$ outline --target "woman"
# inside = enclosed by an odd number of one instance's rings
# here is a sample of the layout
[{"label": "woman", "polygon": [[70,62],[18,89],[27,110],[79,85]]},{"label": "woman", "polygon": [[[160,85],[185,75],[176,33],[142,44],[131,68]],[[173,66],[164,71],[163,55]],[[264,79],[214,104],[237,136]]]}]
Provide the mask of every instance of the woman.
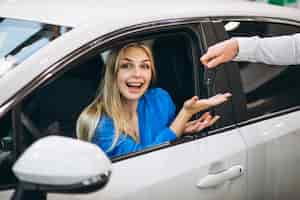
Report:
[{"label": "woman", "polygon": [[226,101],[230,94],[224,94],[215,96],[209,99],[199,100],[196,96],[186,101],[177,116],[175,118],[175,105],[167,92],[159,88],[153,89],[148,89],[155,76],[155,69],[152,54],[148,47],[140,43],[132,43],[123,47],[112,50],[108,58],[104,80],[101,89],[101,93],[96,98],[81,114],[77,123],[77,134],[80,139],[90,141],[98,145],[111,157],[122,155],[173,140],[187,132],[190,133],[199,131],[215,123],[219,116],[212,117],[209,113],[205,113],[200,119],[190,122],[187,121],[195,114],[203,110]]}]

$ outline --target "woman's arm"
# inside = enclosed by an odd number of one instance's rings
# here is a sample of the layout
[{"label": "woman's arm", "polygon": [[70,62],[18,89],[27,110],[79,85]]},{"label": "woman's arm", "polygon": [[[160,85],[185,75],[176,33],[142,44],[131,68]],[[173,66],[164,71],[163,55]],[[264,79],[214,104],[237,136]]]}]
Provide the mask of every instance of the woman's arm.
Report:
[{"label": "woman's arm", "polygon": [[114,129],[112,128],[111,124],[107,124],[107,125],[104,124],[97,127],[95,136],[93,137],[92,142],[93,143],[97,145],[110,157],[125,155],[129,153],[141,150],[146,148],[149,147],[161,144],[176,139],[176,135],[167,127],[164,128],[159,131],[156,135],[153,141],[150,142],[143,145],[135,141],[129,136],[122,133],[120,135],[115,144],[113,144],[115,135],[114,133]]}]

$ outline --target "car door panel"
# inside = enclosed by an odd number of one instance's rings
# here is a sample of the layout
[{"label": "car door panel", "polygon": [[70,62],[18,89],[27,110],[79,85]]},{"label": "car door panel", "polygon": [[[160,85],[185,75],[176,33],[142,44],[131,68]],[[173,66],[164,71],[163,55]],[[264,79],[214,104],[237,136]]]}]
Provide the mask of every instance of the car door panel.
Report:
[{"label": "car door panel", "polygon": [[244,137],[248,147],[248,160],[249,164],[248,168],[249,190],[249,199],[272,199],[276,200],[283,199],[300,199],[300,192],[298,188],[300,187],[300,174],[299,170],[300,158],[300,148],[299,144],[300,140],[300,126],[299,124],[300,112],[298,111],[292,113],[272,118],[253,124],[248,125],[241,128],[242,135]]},{"label": "car door panel", "polygon": [[222,163],[223,170],[235,165],[239,165],[246,166],[246,160],[245,145],[239,133],[235,130],[231,130],[224,133],[210,136],[205,138],[164,149],[118,162],[114,163],[111,179],[107,186],[101,191],[86,195],[73,195],[49,194],[47,199],[91,199],[140,199],[201,199],[224,199],[224,197],[231,199],[245,199],[246,191],[246,173],[240,177],[215,187],[204,189],[197,188],[197,183],[202,179],[208,175],[209,171],[215,163]]},{"label": "car door panel", "polygon": [[[300,160],[299,145],[299,136],[300,126],[298,122],[300,115],[298,105],[299,107],[298,93],[299,87],[297,71],[295,68],[281,68],[270,65],[269,66],[260,63],[236,62],[230,62],[224,65],[229,66],[228,75],[230,78],[232,88],[235,92],[232,97],[238,103],[234,105],[235,114],[239,129],[244,139],[247,146],[247,153],[248,167],[247,165],[248,178],[247,199],[299,199],[300,195],[299,189],[300,177],[298,166]],[[228,20],[216,18],[215,25],[224,20],[222,27],[215,30],[222,36],[221,41],[229,37],[248,36],[253,36],[258,35],[263,37],[290,34],[299,32],[299,27],[270,19],[254,19],[250,17],[243,20],[237,18]],[[234,29],[225,31],[224,26],[231,21],[237,21],[241,24]],[[275,74],[271,72],[276,70],[280,73]],[[257,80],[264,80],[263,83]]]},{"label": "car door panel", "polygon": [[0,199],[7,200],[5,199],[10,199],[13,193],[13,190],[3,190],[5,191],[0,191]]}]

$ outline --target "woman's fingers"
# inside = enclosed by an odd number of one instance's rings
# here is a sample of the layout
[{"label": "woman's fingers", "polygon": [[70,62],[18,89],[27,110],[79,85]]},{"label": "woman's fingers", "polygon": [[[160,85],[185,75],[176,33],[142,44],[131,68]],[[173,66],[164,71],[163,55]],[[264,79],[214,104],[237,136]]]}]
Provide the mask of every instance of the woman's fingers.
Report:
[{"label": "woman's fingers", "polygon": [[[218,105],[228,100],[228,99],[231,95],[231,93],[225,93],[223,94],[218,94],[214,96],[207,99],[199,99],[199,97],[195,96],[185,101],[185,102],[183,106],[183,111],[186,113],[188,117],[192,117],[195,114],[199,112],[210,108],[211,107]],[[208,117],[206,116],[210,114],[204,114],[199,120],[201,121],[203,118]],[[193,124],[197,122],[189,122],[189,123],[185,125],[195,125]]]},{"label": "woman's fingers", "polygon": [[218,94],[214,96],[207,99],[198,99],[196,102],[192,101],[195,103],[189,103],[184,105],[184,106],[186,109],[186,110],[191,112],[191,114],[193,114],[197,113],[201,111],[209,108],[220,104],[223,103],[228,100],[228,99],[231,95],[231,93],[226,93],[224,94]]},{"label": "woman's fingers", "polygon": [[[226,93],[222,94],[218,94],[203,101],[207,101],[207,103],[211,106],[215,106],[220,104],[228,100],[228,98],[232,96],[231,93]],[[199,101],[201,101],[200,99]]]},{"label": "woman's fingers", "polygon": [[187,122],[186,124],[186,128],[187,126],[191,126],[199,122],[204,120],[205,119],[209,116],[210,116],[210,113],[209,112],[205,112],[201,117],[195,120]]},{"label": "woman's fingers", "polygon": [[[195,120],[187,122],[185,126],[185,130],[184,132],[188,133],[192,133],[197,132],[204,128],[205,128],[206,125],[209,124],[210,121],[212,117],[211,116],[209,112],[204,113],[200,118],[199,118]],[[200,130],[200,127],[204,127],[202,128]]]},{"label": "woman's fingers", "polygon": [[199,132],[204,129],[211,126],[217,122],[220,118],[221,117],[217,115],[213,117],[208,113],[210,112],[207,112],[203,114],[199,119],[191,121],[186,124],[185,131],[183,132],[188,133],[194,133]]},{"label": "woman's fingers", "polygon": [[211,117],[210,112],[205,112],[201,117],[196,120],[197,121],[202,121],[208,118],[209,117]]},{"label": "woman's fingers", "polygon": [[187,107],[191,107],[192,106],[196,103],[198,103],[196,102],[200,99],[199,98],[198,96],[193,96],[193,97],[189,99],[186,101],[185,100],[184,106]]},{"label": "woman's fingers", "polygon": [[221,116],[217,115],[213,117],[210,121],[207,127],[211,126],[217,122],[220,118],[220,117]]}]

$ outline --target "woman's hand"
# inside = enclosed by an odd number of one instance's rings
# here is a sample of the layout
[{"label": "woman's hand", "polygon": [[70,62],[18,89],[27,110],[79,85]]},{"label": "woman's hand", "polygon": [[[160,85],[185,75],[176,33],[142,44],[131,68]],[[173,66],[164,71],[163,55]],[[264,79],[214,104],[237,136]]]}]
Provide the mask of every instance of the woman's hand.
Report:
[{"label": "woman's hand", "polygon": [[213,124],[221,117],[217,115],[213,117],[211,115],[209,112],[206,112],[198,119],[191,121],[187,122],[185,125],[185,127],[183,133],[185,134],[189,134],[199,132],[204,129],[213,125]]},{"label": "woman's hand", "polygon": [[195,96],[185,102],[183,106],[184,111],[190,115],[191,116],[201,111],[205,110],[209,108],[220,104],[226,101],[231,95],[231,93],[226,93],[224,94],[218,94],[214,96],[207,99],[199,99],[199,97]]},{"label": "woman's hand", "polygon": [[[186,129],[186,125],[190,119],[193,115],[199,112],[220,104],[226,101],[231,95],[230,93],[227,93],[223,94],[218,94],[214,96],[207,99],[201,99],[201,100],[196,96],[193,97],[185,102],[183,106],[170,126],[171,130],[173,130],[177,137],[180,137]],[[198,124],[193,127],[193,123],[190,124],[191,128],[188,129],[193,130],[197,130],[197,128],[201,129],[200,124],[198,128]],[[216,121],[217,119],[212,118]],[[203,122],[202,125],[203,127]]]}]

